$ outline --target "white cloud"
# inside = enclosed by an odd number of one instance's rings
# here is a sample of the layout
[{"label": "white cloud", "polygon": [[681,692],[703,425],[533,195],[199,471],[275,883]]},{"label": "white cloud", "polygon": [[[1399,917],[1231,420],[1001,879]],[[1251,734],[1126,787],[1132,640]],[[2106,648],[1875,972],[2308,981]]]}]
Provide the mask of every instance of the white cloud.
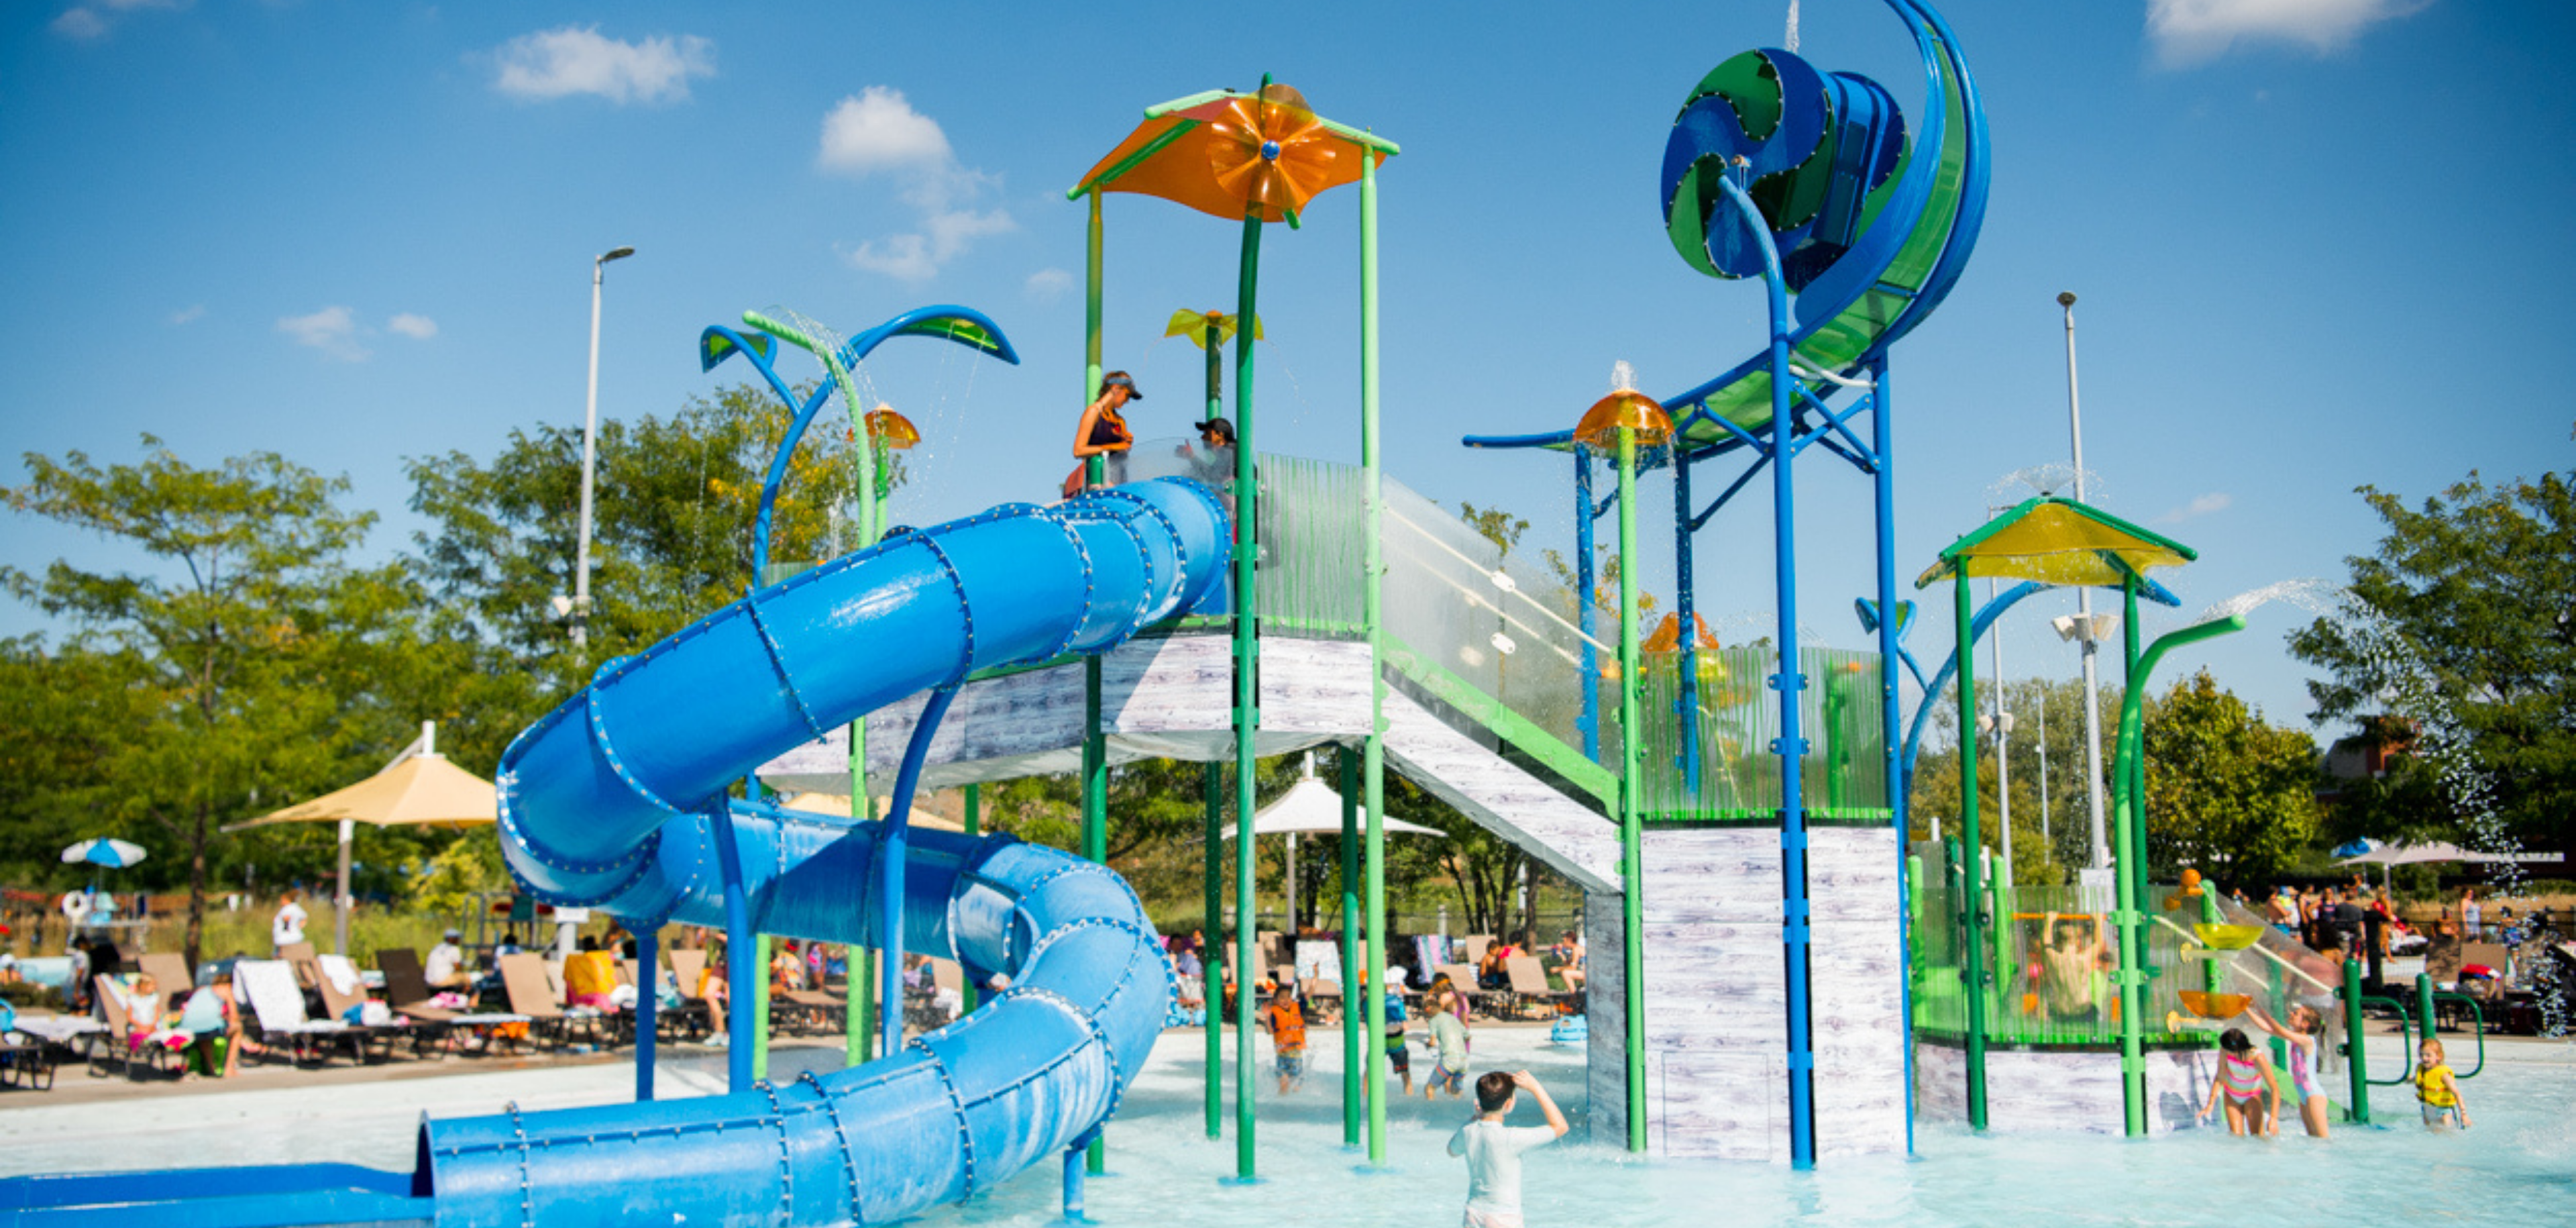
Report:
[{"label": "white cloud", "polygon": [[418,340],[426,340],[438,335],[438,325],[428,317],[410,313],[398,313],[388,321],[387,329],[394,333]]},{"label": "white cloud", "polygon": [[2210,492],[2195,497],[2183,505],[2169,510],[2157,518],[2157,523],[2174,524],[2224,510],[2232,504],[2232,496],[2222,492]]},{"label": "white cloud", "polygon": [[1005,209],[978,211],[972,205],[1000,183],[997,177],[960,165],[938,122],[913,109],[899,89],[870,85],[858,95],[846,97],[824,118],[816,163],[822,170],[864,178],[884,172],[902,183],[900,198],[918,212],[921,230],[864,242],[844,254],[855,267],[908,281],[927,281],[948,261],[963,253],[979,237],[1016,230],[1016,224]]},{"label": "white cloud", "polygon": [[938,123],[914,110],[900,91],[884,86],[870,86],[857,96],[846,97],[825,117],[817,162],[824,169],[860,175],[905,167],[934,169],[954,163],[950,145]]},{"label": "white cloud", "polygon": [[341,360],[354,362],[366,359],[372,353],[358,341],[359,330],[353,311],[346,306],[332,305],[308,315],[281,317],[277,322],[276,328],[301,345],[309,346]]},{"label": "white cloud", "polygon": [[1072,288],[1075,280],[1072,274],[1065,269],[1050,267],[1031,274],[1025,284],[1025,291],[1032,298],[1041,301],[1052,301]]},{"label": "white cloud", "polygon": [[169,323],[175,326],[184,326],[204,317],[207,310],[203,304],[195,304],[174,313],[169,318]]},{"label": "white cloud", "polygon": [[2367,26],[2417,13],[2433,0],[2147,0],[2147,31],[2161,62],[2169,67],[2187,67],[2220,57],[2242,42],[2286,42],[2305,46],[2322,56],[2348,46]]},{"label": "white cloud", "polygon": [[91,0],[63,11],[49,26],[54,32],[65,37],[86,41],[105,37],[114,27],[106,14],[146,9],[175,10],[187,8],[191,0]]},{"label": "white cloud", "polygon": [[689,77],[714,75],[713,42],[697,36],[657,37],[628,42],[603,37],[596,28],[566,27],[516,37],[493,53],[498,69],[493,85],[502,93],[526,100],[546,100],[578,94],[596,94],[616,103],[677,101],[687,98]]}]

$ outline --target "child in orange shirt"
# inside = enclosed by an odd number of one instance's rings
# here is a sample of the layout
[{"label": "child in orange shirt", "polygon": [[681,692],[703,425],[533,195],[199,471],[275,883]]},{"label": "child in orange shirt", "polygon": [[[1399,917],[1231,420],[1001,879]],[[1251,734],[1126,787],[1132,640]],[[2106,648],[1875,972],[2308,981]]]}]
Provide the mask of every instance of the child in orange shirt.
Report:
[{"label": "child in orange shirt", "polygon": [[1261,1015],[1271,1034],[1276,1057],[1280,1094],[1286,1094],[1302,1083],[1305,1071],[1306,1026],[1292,986],[1281,985]]}]

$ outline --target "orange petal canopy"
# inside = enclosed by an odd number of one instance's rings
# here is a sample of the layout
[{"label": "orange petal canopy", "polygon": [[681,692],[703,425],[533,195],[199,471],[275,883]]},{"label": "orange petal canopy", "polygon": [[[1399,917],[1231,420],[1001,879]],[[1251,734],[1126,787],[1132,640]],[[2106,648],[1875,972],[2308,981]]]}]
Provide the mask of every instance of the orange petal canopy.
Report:
[{"label": "orange petal canopy", "polygon": [[886,404],[882,404],[864,416],[870,436],[889,449],[898,451],[911,449],[920,443],[919,431],[909,420]]},{"label": "orange petal canopy", "polygon": [[1669,413],[1656,401],[1632,390],[1619,390],[1603,398],[1586,411],[1575,429],[1575,438],[1587,446],[1606,451],[1618,448],[1618,428],[1627,427],[1634,431],[1636,446],[1642,449],[1659,446],[1671,439],[1675,428]]},{"label": "orange petal canopy", "polygon": [[1256,215],[1262,222],[1292,221],[1317,194],[1361,178],[1364,157],[1386,158],[1393,147],[1318,117],[1294,88],[1271,84],[1255,94],[1221,92],[1166,109],[1158,108],[1090,171],[1069,195],[1077,197],[1087,191],[1129,192],[1160,197],[1227,220]]}]

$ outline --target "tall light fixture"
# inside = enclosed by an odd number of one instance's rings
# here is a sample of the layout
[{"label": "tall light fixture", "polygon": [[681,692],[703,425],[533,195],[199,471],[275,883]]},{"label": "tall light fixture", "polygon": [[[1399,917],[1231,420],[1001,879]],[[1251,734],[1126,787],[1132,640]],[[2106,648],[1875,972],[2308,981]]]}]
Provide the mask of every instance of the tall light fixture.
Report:
[{"label": "tall light fixture", "polygon": [[576,648],[586,648],[586,625],[589,612],[590,545],[592,536],[601,299],[604,264],[636,254],[632,246],[618,246],[594,258],[587,392],[583,437],[575,586],[570,616],[571,644]]},{"label": "tall light fixture", "polygon": [[[2089,822],[2090,864],[2098,869],[2110,865],[2102,784],[2103,774],[2099,720],[2096,630],[2089,587],[2077,586],[2079,609],[2076,625],[2086,633],[2080,636],[2084,704]],[[2074,497],[2080,503],[2086,500],[2086,471],[2084,466],[2076,358],[2075,327],[2072,311],[2077,295],[2062,291],[2056,298],[2064,313]]]}]

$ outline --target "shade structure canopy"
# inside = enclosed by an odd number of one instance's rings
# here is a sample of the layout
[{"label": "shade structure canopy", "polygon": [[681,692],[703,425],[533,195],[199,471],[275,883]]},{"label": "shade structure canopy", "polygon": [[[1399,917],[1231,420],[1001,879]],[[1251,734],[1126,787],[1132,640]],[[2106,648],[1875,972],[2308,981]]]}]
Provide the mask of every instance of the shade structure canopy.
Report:
[{"label": "shade structure canopy", "polygon": [[1942,551],[1937,562],[1917,579],[1918,588],[1961,577],[2020,579],[2065,586],[2120,586],[2131,578],[2143,581],[2149,569],[2192,562],[2198,556],[2192,548],[2075,500],[2043,495],[2012,508]]},{"label": "shade structure canopy", "polygon": [[60,860],[66,864],[86,863],[111,868],[121,868],[133,865],[145,859],[147,854],[144,848],[123,840],[101,837],[81,841],[63,849]]},{"label": "shade structure canopy", "polygon": [[283,823],[352,821],[378,826],[463,826],[496,822],[497,804],[494,784],[461,769],[434,752],[405,757],[375,775],[350,786],[231,827],[227,831]]},{"label": "shade structure canopy", "polygon": [[1077,198],[1088,192],[1124,192],[1155,196],[1228,220],[1253,217],[1263,222],[1294,221],[1316,194],[1360,179],[1363,158],[1383,159],[1397,150],[1388,142],[1317,116],[1292,87],[1271,84],[1254,93],[1217,91],[1147,109],[1144,121],[1084,175],[1067,196]]},{"label": "shade structure canopy", "polygon": [[[1319,779],[1310,776],[1297,782],[1288,792],[1255,813],[1253,836],[1342,833],[1343,800],[1340,794]],[[1437,829],[1382,816],[1381,825],[1386,833],[1445,836]],[[1222,828],[1220,840],[1235,839],[1237,824]]]},{"label": "shade structure canopy", "polygon": [[2451,842],[2399,843],[2382,846],[2338,861],[2339,865],[2396,865],[2451,862],[2478,863],[2554,863],[2563,860],[2560,853],[2503,853],[2464,849]]}]

